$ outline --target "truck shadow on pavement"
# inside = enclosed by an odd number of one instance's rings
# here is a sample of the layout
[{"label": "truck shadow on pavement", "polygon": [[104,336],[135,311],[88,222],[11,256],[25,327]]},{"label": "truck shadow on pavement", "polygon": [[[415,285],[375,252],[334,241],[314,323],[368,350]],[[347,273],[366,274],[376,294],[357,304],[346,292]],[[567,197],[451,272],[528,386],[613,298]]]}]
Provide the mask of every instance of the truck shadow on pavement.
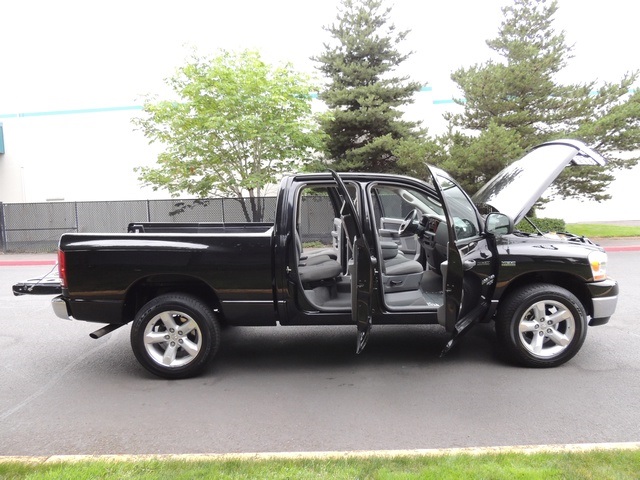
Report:
[{"label": "truck shadow on pavement", "polygon": [[354,326],[269,328],[261,327],[231,327],[223,330],[220,350],[213,363],[216,367],[208,369],[205,375],[232,369],[288,371],[310,367],[337,368],[348,366],[404,365],[408,363],[431,365],[473,362],[495,364],[500,361],[496,354],[495,332],[492,325],[478,325],[462,339],[458,345],[444,357],[440,359],[440,353],[450,337],[438,326],[375,326],[365,350],[359,355],[355,355],[356,335]]}]

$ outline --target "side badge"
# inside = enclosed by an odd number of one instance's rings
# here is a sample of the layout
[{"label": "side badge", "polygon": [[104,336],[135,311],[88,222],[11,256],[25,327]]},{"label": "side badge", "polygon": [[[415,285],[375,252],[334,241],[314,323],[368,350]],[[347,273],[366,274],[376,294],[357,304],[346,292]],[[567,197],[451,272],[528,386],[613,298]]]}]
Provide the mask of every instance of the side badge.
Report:
[{"label": "side badge", "polygon": [[491,285],[494,283],[495,279],[495,275],[492,274],[482,280],[482,282],[481,282],[483,286],[490,285]]}]

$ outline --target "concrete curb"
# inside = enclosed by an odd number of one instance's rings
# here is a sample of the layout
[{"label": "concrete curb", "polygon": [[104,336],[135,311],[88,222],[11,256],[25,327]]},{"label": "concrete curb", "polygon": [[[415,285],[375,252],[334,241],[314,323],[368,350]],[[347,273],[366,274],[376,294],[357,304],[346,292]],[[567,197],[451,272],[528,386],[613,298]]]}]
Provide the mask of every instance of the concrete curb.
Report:
[{"label": "concrete curb", "polygon": [[355,458],[384,458],[430,456],[477,455],[494,455],[512,453],[528,455],[540,453],[577,453],[597,451],[626,450],[640,450],[640,442],[622,442],[620,443],[602,443],[508,446],[428,449],[352,451],[300,452],[268,452],[213,454],[157,454],[135,455],[67,455],[35,456],[0,456],[0,463],[16,462],[23,463],[40,464],[93,461],[132,462],[155,460],[171,460],[196,462],[201,461],[221,461],[240,460],[247,461],[313,459],[325,460]]},{"label": "concrete curb", "polygon": [[0,266],[52,266],[56,264],[56,261],[50,260],[6,260],[0,259]]},{"label": "concrete curb", "polygon": [[606,246],[604,247],[606,252],[619,252],[636,251],[640,251],[640,245],[622,245],[618,246]]}]

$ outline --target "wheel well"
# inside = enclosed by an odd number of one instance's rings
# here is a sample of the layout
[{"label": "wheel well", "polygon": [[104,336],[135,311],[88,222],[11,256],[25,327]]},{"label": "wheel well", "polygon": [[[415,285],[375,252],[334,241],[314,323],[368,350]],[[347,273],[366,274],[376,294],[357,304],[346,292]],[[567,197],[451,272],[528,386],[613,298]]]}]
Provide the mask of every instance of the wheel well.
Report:
[{"label": "wheel well", "polygon": [[220,301],[215,291],[201,279],[186,275],[172,275],[155,275],[143,278],[136,282],[128,290],[123,303],[123,313],[122,317],[124,322],[128,322],[133,320],[136,314],[147,302],[160,295],[170,293],[185,293],[196,297],[207,304],[219,315],[218,320],[224,324],[224,316],[220,308]]},{"label": "wheel well", "polygon": [[580,301],[588,315],[593,315],[593,306],[591,297],[583,279],[570,274],[559,272],[531,272],[514,279],[502,293],[500,299],[506,298],[514,291],[522,286],[537,283],[546,283],[556,285],[570,291]]}]

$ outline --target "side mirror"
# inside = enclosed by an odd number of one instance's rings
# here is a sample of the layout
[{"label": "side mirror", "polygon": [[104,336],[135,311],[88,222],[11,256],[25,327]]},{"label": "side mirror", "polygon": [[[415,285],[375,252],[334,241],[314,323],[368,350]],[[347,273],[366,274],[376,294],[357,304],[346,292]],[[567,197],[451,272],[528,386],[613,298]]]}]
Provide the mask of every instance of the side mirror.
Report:
[{"label": "side mirror", "polygon": [[497,235],[504,235],[512,233],[514,229],[513,221],[506,215],[499,213],[491,213],[486,216],[485,223],[485,232],[490,234]]}]

